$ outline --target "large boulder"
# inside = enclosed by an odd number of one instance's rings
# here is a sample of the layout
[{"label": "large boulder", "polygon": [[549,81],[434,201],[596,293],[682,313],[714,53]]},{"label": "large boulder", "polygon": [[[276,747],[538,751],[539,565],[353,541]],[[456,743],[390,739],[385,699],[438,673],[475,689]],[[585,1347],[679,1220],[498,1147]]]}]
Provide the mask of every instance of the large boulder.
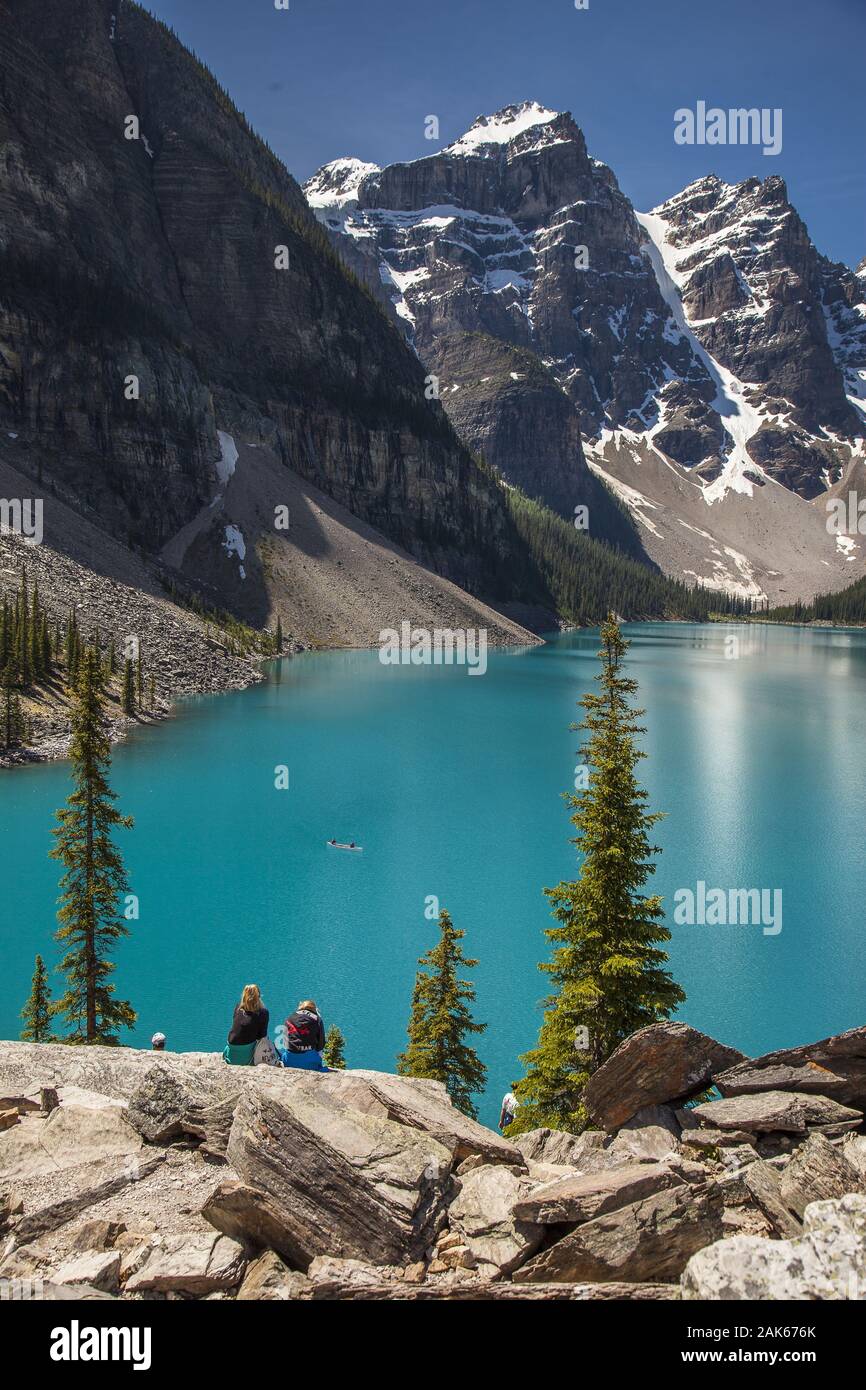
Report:
[{"label": "large boulder", "polygon": [[142,1149],[142,1138],[126,1121],[124,1108],[106,1101],[101,1107],[62,1103],[44,1118],[30,1113],[15,1127],[0,1133],[0,1171],[5,1179],[29,1179],[88,1164],[94,1166],[134,1156]]},{"label": "large boulder", "polygon": [[348,1105],[339,1073],[324,1074],[259,1069],[264,1074],[246,1087],[236,1111],[228,1146],[228,1160],[242,1182],[263,1192],[283,1232],[283,1252],[302,1269],[319,1253],[364,1260],[377,1264],[406,1264],[420,1257],[442,1224],[453,1159],[452,1151],[424,1131],[399,1124],[372,1109],[366,1113],[358,1108],[358,1093]]},{"label": "large boulder", "polygon": [[695,1106],[692,1114],[710,1127],[725,1130],[743,1130],[754,1134],[782,1132],[802,1134],[815,1130],[837,1134],[858,1126],[862,1120],[862,1113],[821,1095],[769,1090],[752,1095],[740,1095]]},{"label": "large boulder", "polygon": [[651,1025],[638,1031],[623,1041],[608,1059],[591,1077],[584,1094],[584,1102],[594,1122],[609,1131],[619,1128],[643,1107],[685,1100],[705,1089],[717,1073],[745,1060],[742,1053],[724,1045],[684,1023],[667,1021]]},{"label": "large boulder", "polygon": [[847,1161],[860,1174],[861,1178],[866,1179],[866,1136],[859,1134],[849,1134],[843,1140],[842,1150]]},{"label": "large boulder", "polygon": [[691,1257],[681,1279],[682,1297],[691,1300],[862,1300],[866,1291],[866,1196],[857,1194],[811,1204],[806,1210],[803,1233],[793,1240],[767,1240],[752,1236],[735,1236],[706,1247]]},{"label": "large boulder", "polygon": [[308,1289],[309,1281],[304,1274],[290,1269],[275,1251],[267,1250],[248,1266],[237,1296],[237,1301],[290,1301],[298,1298]]},{"label": "large boulder", "polygon": [[780,1176],[780,1196],[784,1203],[802,1219],[807,1206],[813,1202],[841,1197],[849,1193],[866,1192],[866,1182],[845,1156],[844,1151],[836,1147],[822,1134],[811,1135],[795,1152]]},{"label": "large boulder", "polygon": [[379,1113],[402,1125],[423,1131],[448,1149],[457,1163],[471,1157],[481,1157],[485,1163],[523,1164],[523,1157],[515,1144],[454,1108],[443,1082],[362,1070],[331,1073],[334,1093],[345,1097],[348,1104],[365,1113]]},{"label": "large boulder", "polygon": [[527,1161],[571,1167],[586,1172],[602,1171],[615,1165],[616,1160],[611,1159],[605,1148],[606,1135],[600,1130],[588,1130],[579,1135],[543,1128],[538,1128],[518,1135],[513,1142]]},{"label": "large boulder", "polygon": [[782,1238],[794,1237],[800,1234],[801,1228],[800,1221],[794,1217],[788,1204],[782,1196],[781,1175],[769,1164],[759,1158],[747,1163],[738,1173],[747,1202],[762,1214],[774,1234]]},{"label": "large boulder", "polygon": [[793,1091],[829,1097],[842,1104],[866,1111],[866,1025],[803,1046],[772,1052],[754,1059],[747,1059],[730,1066],[716,1076],[715,1081],[724,1096],[733,1096],[765,1090]]},{"label": "large boulder", "polygon": [[666,1282],[678,1278],[692,1253],[723,1236],[723,1205],[721,1191],[715,1183],[702,1186],[678,1185],[596,1218],[580,1226],[516,1271],[513,1277],[517,1282],[584,1281]]},{"label": "large boulder", "polygon": [[245,1183],[230,1179],[219,1184],[206,1200],[201,1210],[201,1216],[222,1233],[255,1250],[273,1250],[292,1264],[296,1262],[307,1263],[307,1258],[290,1229],[286,1227],[281,1212],[265,1191]]},{"label": "large boulder", "polygon": [[680,1173],[663,1164],[635,1163],[601,1173],[574,1175],[531,1189],[527,1194],[518,1198],[513,1207],[513,1218],[518,1221],[543,1224],[578,1224],[634,1203],[665,1189],[682,1185],[685,1180]]},{"label": "large boulder", "polygon": [[527,1222],[515,1216],[515,1207],[533,1190],[533,1183],[521,1173],[501,1165],[486,1165],[471,1171],[460,1179],[460,1191],[448,1210],[451,1230],[459,1233],[482,1272],[510,1273],[532,1255],[541,1243],[543,1233],[531,1218]]},{"label": "large boulder", "polygon": [[200,1295],[233,1288],[241,1281],[246,1263],[243,1249],[238,1243],[216,1232],[205,1232],[166,1237],[152,1251],[140,1269],[128,1278],[124,1292],[177,1292]]},{"label": "large boulder", "polygon": [[606,1140],[605,1148],[610,1158],[617,1164],[640,1162],[654,1163],[680,1151],[679,1135],[680,1131],[672,1109],[666,1106],[647,1106],[640,1109],[620,1128],[612,1140]]},{"label": "large boulder", "polygon": [[243,1082],[236,1079],[243,1068],[224,1068],[215,1075],[207,1068],[183,1070],[164,1065],[161,1061],[143,1068],[130,1095],[127,1114],[129,1122],[149,1143],[162,1144],[184,1137],[203,1139],[210,1148],[224,1153],[235,1107]]},{"label": "large boulder", "polygon": [[0,1048],[0,1094],[11,1096],[38,1096],[41,1088],[57,1088],[61,1099],[73,1099],[65,1093],[71,1087],[123,1101],[128,1100],[148,1069],[155,1065],[216,1089],[239,1076],[254,1069],[228,1068],[218,1053],[156,1053],[150,1050],[95,1045],[81,1046],[4,1042]]},{"label": "large boulder", "polygon": [[52,1276],[52,1281],[60,1285],[87,1285],[101,1291],[113,1293],[117,1291],[122,1257],[120,1252],[91,1250],[77,1255],[64,1263]]}]

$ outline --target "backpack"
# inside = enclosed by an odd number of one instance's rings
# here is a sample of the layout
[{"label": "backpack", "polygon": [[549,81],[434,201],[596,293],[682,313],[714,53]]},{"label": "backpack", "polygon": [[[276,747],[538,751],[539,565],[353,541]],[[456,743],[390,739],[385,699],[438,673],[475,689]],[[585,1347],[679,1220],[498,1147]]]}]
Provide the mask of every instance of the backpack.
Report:
[{"label": "backpack", "polygon": [[268,1037],[263,1037],[256,1043],[253,1058],[253,1065],[266,1065],[277,1066],[281,1064],[274,1045]]}]

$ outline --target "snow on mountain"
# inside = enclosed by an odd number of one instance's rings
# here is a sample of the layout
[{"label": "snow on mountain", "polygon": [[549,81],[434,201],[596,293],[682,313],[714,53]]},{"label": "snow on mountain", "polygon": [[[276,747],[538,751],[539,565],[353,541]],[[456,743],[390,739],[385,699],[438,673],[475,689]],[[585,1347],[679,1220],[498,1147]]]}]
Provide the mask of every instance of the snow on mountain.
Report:
[{"label": "snow on mountain", "polygon": [[345,208],[348,204],[356,203],[361,182],[366,176],[379,172],[379,166],[353,158],[343,158],[334,160],[323,166],[316,173],[304,186],[307,201],[313,209],[332,207]]},{"label": "snow on mountain", "polygon": [[[326,166],[306,186],[307,197],[349,263],[381,296],[430,372],[441,377],[441,398],[459,433],[509,480],[567,514],[587,486],[584,465],[629,508],[645,551],[675,577],[695,579],[743,594],[791,599],[851,581],[851,564],[864,560],[859,539],[842,553],[826,530],[823,498],[866,462],[866,260],[855,273],[819,255],[777,176],[729,185],[710,174],[648,213],[637,215],[608,167],[590,156],[572,115],[525,102],[477,119],[460,139],[424,158],[380,168],[345,159]],[[595,532],[612,539],[610,515],[599,502]]]},{"label": "snow on mountain", "polygon": [[525,102],[518,105],[509,106],[491,115],[480,115],[469,129],[456,141],[441,152],[450,155],[475,155],[485,152],[486,147],[507,144],[530,129],[547,124],[556,119],[560,113],[545,108],[535,102]]}]

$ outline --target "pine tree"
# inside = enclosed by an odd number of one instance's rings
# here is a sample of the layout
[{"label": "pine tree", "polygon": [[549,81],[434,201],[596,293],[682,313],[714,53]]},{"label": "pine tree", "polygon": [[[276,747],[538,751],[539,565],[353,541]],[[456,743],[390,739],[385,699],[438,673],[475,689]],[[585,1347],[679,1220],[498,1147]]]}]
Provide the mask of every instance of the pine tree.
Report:
[{"label": "pine tree", "polygon": [[30,995],[20,1015],[25,1025],[20,1035],[21,1040],[30,1042],[41,1043],[51,1041],[51,1020],[52,1014],[51,995],[48,974],[41,955],[37,954],[35,958],[35,968],[32,978]]},{"label": "pine tree", "polygon": [[573,842],[584,857],[579,879],[546,890],[559,925],[545,932],[554,946],[552,961],[539,967],[552,977],[556,989],[548,1000],[537,1047],[523,1058],[528,1073],[516,1088],[521,1104],[516,1123],[521,1130],[542,1126],[580,1132],[587,1120],[581,1098],[588,1079],[625,1037],[642,1027],[668,1017],[686,996],[664,967],[668,955],[655,944],[670,940],[659,896],[644,896],[642,890],[654,868],[650,857],[660,851],[649,843],[648,832],[662,817],[646,810],[647,793],[636,782],[635,767],[644,754],[635,747],[634,737],[645,730],[636,722],[644,712],[630,705],[638,683],[621,675],[621,665],[628,646],[611,614],[601,630],[601,694],[587,694],[580,703],[587,714],[578,727],[591,735],[583,751],[590,771],[587,789],[567,796],[577,834]]},{"label": "pine tree", "polygon": [[421,969],[416,975],[408,1033],[408,1047],[397,1057],[397,1070],[400,1075],[430,1078],[444,1082],[454,1105],[466,1114],[474,1117],[478,1114],[471,1095],[483,1089],[486,1082],[486,1068],[473,1048],[464,1041],[465,1034],[481,1034],[488,1025],[475,1023],[468,1007],[475,999],[475,989],[469,982],[458,978],[458,967],[473,968],[478,962],[464,956],[460,942],[466,933],[453,927],[449,913],[443,909],[439,915],[440,938],[438,944],[419,959]]},{"label": "pine tree", "polygon": [[283,649],[284,641],[281,619],[278,615],[277,619],[275,635],[275,650],[277,654],[281,654]]},{"label": "pine tree", "polygon": [[336,1025],[332,1025],[328,1028],[324,1050],[322,1054],[324,1064],[331,1069],[345,1069],[346,1065],[344,1053],[345,1041],[342,1031]]},{"label": "pine tree", "polygon": [[0,707],[0,731],[5,749],[13,748],[23,740],[25,731],[24,722],[19,698],[14,689],[16,678],[14,663],[10,661],[5,670],[3,677],[3,690],[2,707]]},{"label": "pine tree", "polygon": [[131,828],[133,821],[117,812],[107,778],[110,767],[110,744],[106,734],[97,657],[91,648],[81,654],[80,677],[73,701],[71,759],[74,788],[65,806],[57,812],[56,844],[50,855],[64,864],[56,938],[68,948],[59,968],[66,976],[67,991],[54,1008],[73,1027],[69,1041],[117,1044],[117,1028],[134,1026],[136,1014],[128,1001],[117,999],[109,977],[116,967],[107,958],[110,948],[129,931],[119,915],[119,899],[128,886],[122,859],[111,838],[115,827]]},{"label": "pine tree", "polygon": [[25,690],[30,683],[31,675],[29,629],[29,605],[26,572],[22,570],[21,588],[19,592],[17,620],[18,650],[18,669],[21,686]]},{"label": "pine tree", "polygon": [[122,707],[124,714],[130,717],[135,717],[135,671],[134,664],[131,658],[126,658],[124,668],[122,698]]}]

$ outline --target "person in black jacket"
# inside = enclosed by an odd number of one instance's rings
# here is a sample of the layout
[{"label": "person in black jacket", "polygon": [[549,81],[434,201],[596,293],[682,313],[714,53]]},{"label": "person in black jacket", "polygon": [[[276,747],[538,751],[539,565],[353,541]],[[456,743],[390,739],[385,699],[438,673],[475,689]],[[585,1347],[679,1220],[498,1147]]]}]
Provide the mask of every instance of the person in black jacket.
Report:
[{"label": "person in black jacket", "polygon": [[234,1009],[233,1022],[226,1041],[233,1045],[252,1045],[268,1035],[269,1011],[263,1006],[258,985],[249,984],[244,987],[239,1005]]},{"label": "person in black jacket", "polygon": [[314,1000],[307,999],[300,1002],[296,1010],[287,1018],[283,1031],[283,1046],[278,1038],[278,1047],[284,1066],[292,1066],[312,1070],[327,1070],[322,1063],[321,1054],[325,1044],[325,1027]]}]

